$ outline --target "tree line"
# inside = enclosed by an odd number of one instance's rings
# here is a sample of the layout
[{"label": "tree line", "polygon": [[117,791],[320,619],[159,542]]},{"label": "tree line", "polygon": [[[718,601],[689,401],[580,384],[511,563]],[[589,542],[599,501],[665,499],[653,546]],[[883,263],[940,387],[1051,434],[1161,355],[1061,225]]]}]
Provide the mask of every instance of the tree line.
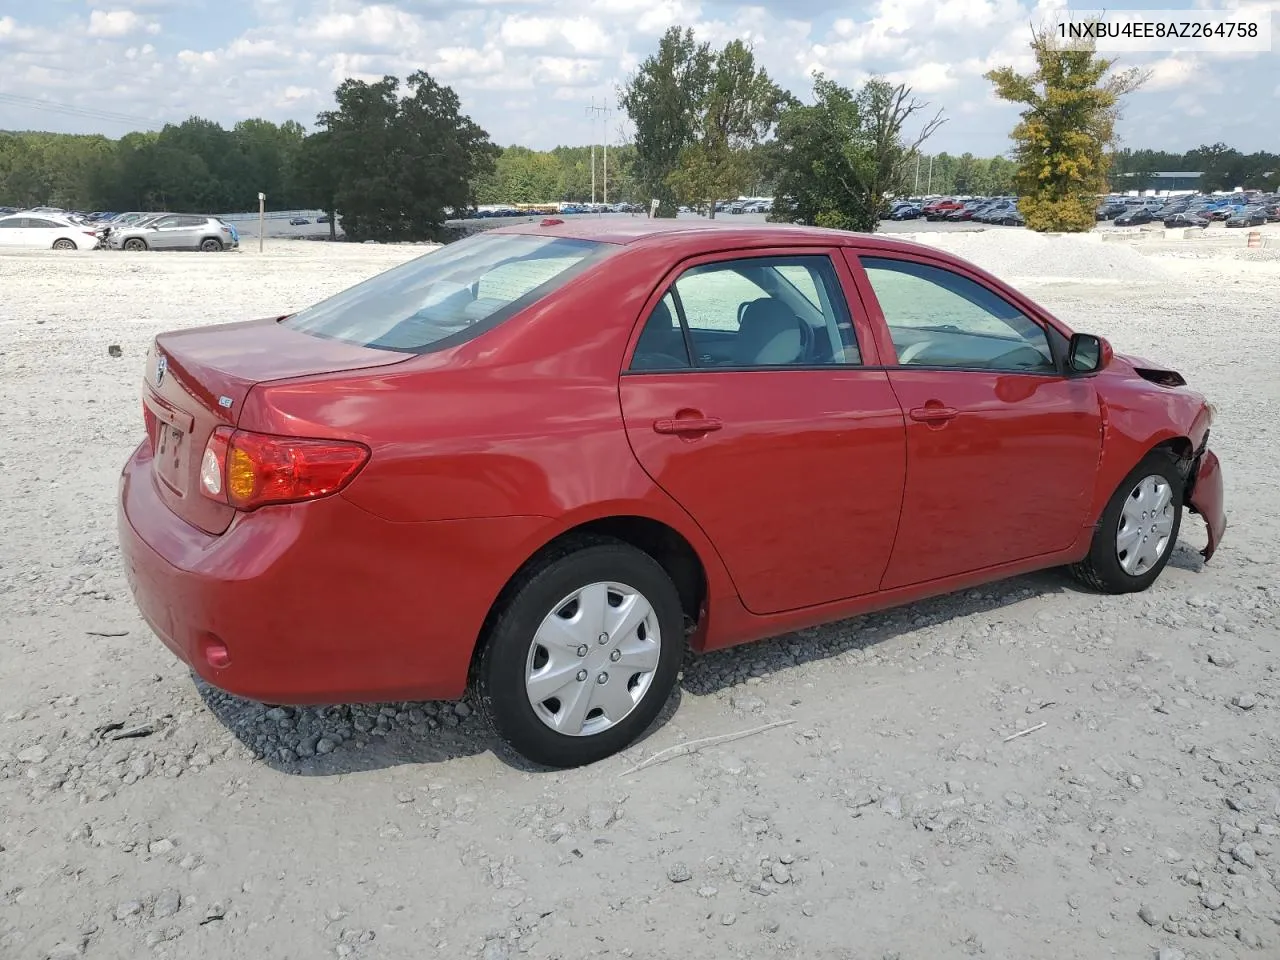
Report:
[{"label": "tree line", "polygon": [[1025,75],[1003,67],[987,74],[999,98],[1023,106],[1009,158],[924,153],[923,146],[947,119],[914,96],[910,88],[875,76],[855,89],[815,74],[809,98],[801,100],[775,83],[740,39],[715,49],[686,28],[671,27],[617,95],[635,130],[632,142],[608,149],[566,145],[547,151],[498,146],[464,111],[456,93],[424,72],[370,82],[349,79],[336,87],[334,108],[320,113],[311,132],[296,121],[244,120],[230,128],[200,117],[121,137],[0,132],[0,204],[92,210],[184,210],[219,213],[254,209],[261,191],[270,209],[321,209],[340,217],[350,240],[408,240],[438,236],[447,210],[462,210],[488,203],[582,202],[593,198],[659,204],[658,216],[673,216],[681,204],[715,215],[716,203],[742,195],[774,197],[774,219],[859,230],[873,230],[893,196],[934,194],[1018,195],[1030,228],[1046,230],[1090,229],[1096,196],[1114,185],[1143,189],[1157,170],[1203,170],[1203,188],[1274,187],[1280,182],[1280,156],[1264,153],[1244,154],[1220,143],[1179,154],[1150,150],[1114,150],[1120,100],[1146,80],[1139,70],[1120,71],[1090,50],[1063,47],[1047,35],[1032,36],[1036,68]]},{"label": "tree line", "polygon": [[1220,142],[1210,145],[1203,145],[1182,154],[1146,149],[1120,149],[1114,154],[1112,170],[1112,185],[1129,189],[1147,189],[1157,185],[1151,174],[1163,171],[1201,172],[1201,189],[1208,191],[1231,190],[1236,188],[1268,190],[1280,189],[1280,154],[1259,151],[1245,154]]}]

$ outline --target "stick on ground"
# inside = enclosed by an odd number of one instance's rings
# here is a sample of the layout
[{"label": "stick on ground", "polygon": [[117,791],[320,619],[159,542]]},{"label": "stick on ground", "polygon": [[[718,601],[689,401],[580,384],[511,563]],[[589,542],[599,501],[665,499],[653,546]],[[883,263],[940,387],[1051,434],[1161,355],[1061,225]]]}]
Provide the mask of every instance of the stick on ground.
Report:
[{"label": "stick on ground", "polygon": [[1007,742],[1032,733],[1048,725],[1046,721],[1041,723],[1018,732],[1004,738],[1002,742]]},{"label": "stick on ground", "polygon": [[618,776],[626,776],[640,771],[648,767],[667,762],[678,757],[690,755],[706,747],[736,740],[794,723],[796,719],[789,719],[774,722],[742,731],[699,739],[678,744],[660,751],[634,767],[623,772]]}]

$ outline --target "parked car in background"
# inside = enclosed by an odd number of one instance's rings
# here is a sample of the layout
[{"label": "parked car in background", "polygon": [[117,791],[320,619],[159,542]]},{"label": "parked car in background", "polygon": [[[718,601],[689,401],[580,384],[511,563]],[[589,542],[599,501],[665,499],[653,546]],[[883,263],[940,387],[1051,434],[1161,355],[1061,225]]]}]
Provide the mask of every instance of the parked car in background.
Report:
[{"label": "parked car in background", "polygon": [[1239,228],[1265,225],[1268,219],[1266,210],[1259,206],[1243,208],[1225,221],[1225,226],[1229,228]]},{"label": "parked car in background", "polygon": [[179,214],[166,214],[112,231],[108,242],[115,249],[136,252],[151,250],[198,250],[206,253],[238,248],[238,237],[229,225],[218,218],[205,215]]},{"label": "parked car in background", "polygon": [[304,217],[294,217],[289,222],[290,226],[310,225],[310,220]]},{"label": "parked car in background", "polygon": [[534,762],[563,768],[597,761],[633,744],[667,703],[688,648],[708,652],[1063,564],[1091,589],[1118,595],[1151,587],[1173,554],[1186,508],[1206,519],[1208,560],[1225,532],[1222,475],[1208,438],[1215,411],[1175,370],[1115,353],[1103,337],[1077,332],[1008,284],[946,252],[867,233],[725,221],[553,218],[499,228],[455,242],[289,316],[183,329],[155,337],[143,368],[144,439],[126,461],[118,490],[118,528],[124,569],[142,616],[172,652],[215,688],[278,705],[461,698],[473,679],[474,700],[508,742]]},{"label": "parked car in background", "polygon": [[1208,227],[1211,221],[1204,217],[1190,212],[1172,214],[1163,220],[1163,225],[1167,228],[1204,228]]},{"label": "parked car in background", "polygon": [[1136,226],[1150,223],[1156,220],[1153,211],[1145,206],[1134,206],[1126,212],[1116,217],[1113,223],[1117,226]]},{"label": "parked car in background", "polygon": [[944,219],[949,213],[964,208],[964,203],[952,198],[944,198],[932,202],[923,206],[922,211],[927,221],[936,221]]},{"label": "parked car in background", "polygon": [[35,214],[30,211],[0,218],[0,247],[25,247],[66,251],[95,249],[99,242],[99,231],[91,227],[75,223],[66,218],[53,214]]},{"label": "parked car in background", "polygon": [[890,220],[901,221],[917,219],[922,215],[922,207],[915,203],[901,203],[894,206],[891,211],[890,216]]}]

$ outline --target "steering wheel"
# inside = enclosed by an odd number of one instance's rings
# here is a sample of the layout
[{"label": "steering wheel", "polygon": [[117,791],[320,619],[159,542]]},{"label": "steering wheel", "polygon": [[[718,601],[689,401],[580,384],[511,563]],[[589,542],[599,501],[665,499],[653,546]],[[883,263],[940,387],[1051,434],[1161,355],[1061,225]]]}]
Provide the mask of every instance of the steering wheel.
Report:
[{"label": "steering wheel", "polygon": [[906,364],[910,363],[931,346],[930,340],[923,340],[909,345],[898,354],[898,364]]},{"label": "steering wheel", "polygon": [[815,342],[815,334],[812,326],[802,318],[797,316],[796,320],[800,333],[801,343],[798,355],[798,360],[805,362],[814,360],[813,351]]}]

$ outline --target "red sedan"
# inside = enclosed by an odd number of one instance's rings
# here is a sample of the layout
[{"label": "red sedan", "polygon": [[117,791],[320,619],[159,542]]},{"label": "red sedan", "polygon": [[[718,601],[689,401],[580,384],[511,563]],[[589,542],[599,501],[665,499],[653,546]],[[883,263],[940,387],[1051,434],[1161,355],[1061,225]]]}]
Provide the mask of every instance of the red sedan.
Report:
[{"label": "red sedan", "polygon": [[422,256],[293,315],[160,334],[148,357],[143,394],[147,436],[124,466],[118,529],[136,602],[156,634],[206,681],[245,698],[292,704],[461,697],[470,683],[500,734],[530,759],[557,767],[593,762],[629,745],[655,718],[672,690],[686,645],[706,652],[1042,568],[1066,566],[1091,587],[1114,594],[1148,588],[1169,560],[1186,506],[1207,521],[1209,559],[1225,528],[1218,458],[1207,447],[1213,408],[1173,370],[1113,353],[1104,338],[1076,332],[983,270],[933,249],[880,237],[802,227],[624,219],[535,222],[492,230]]}]

